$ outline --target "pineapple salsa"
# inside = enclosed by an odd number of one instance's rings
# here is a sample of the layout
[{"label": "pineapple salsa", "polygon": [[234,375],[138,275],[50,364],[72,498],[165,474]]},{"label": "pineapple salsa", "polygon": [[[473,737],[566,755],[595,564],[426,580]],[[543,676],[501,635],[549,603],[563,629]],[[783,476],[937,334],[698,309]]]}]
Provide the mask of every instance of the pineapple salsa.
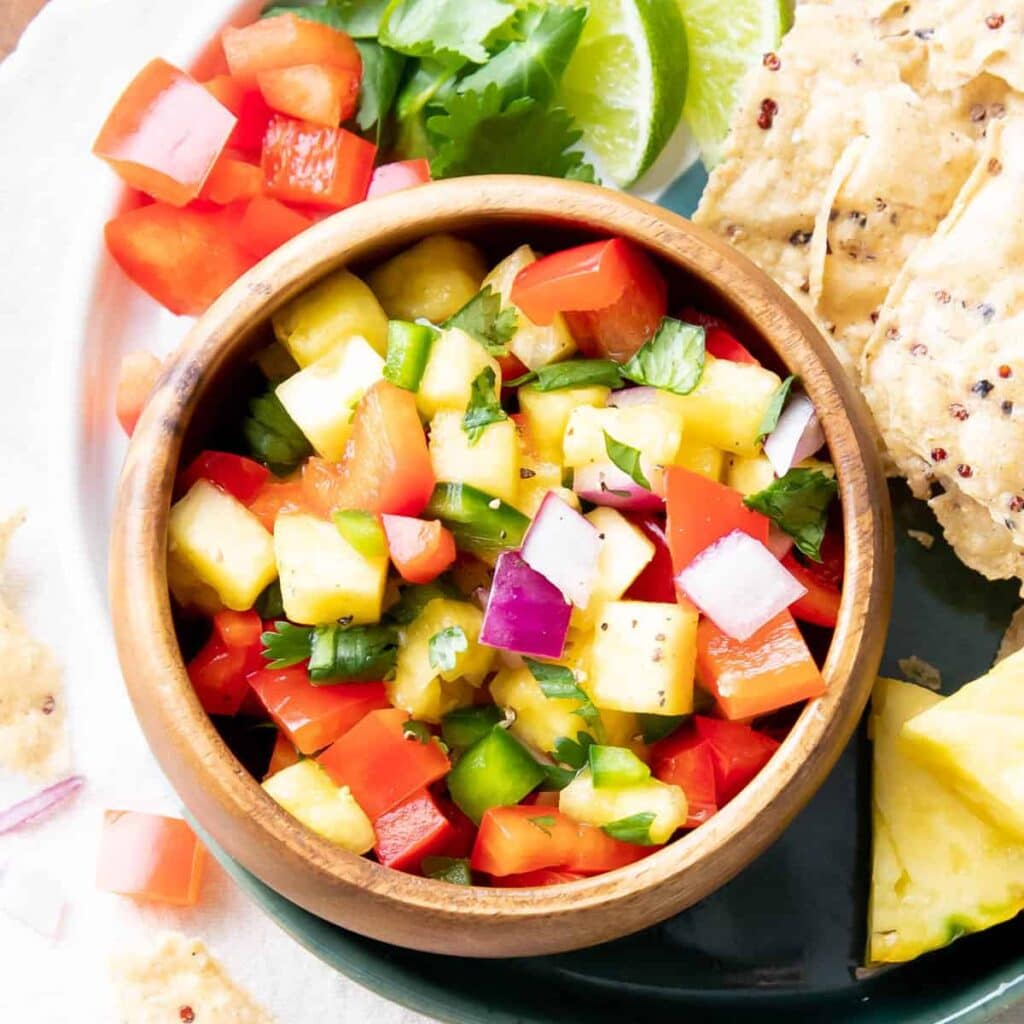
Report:
[{"label": "pineapple salsa", "polygon": [[[540,887],[628,865],[705,821],[746,786],[772,756],[800,704],[826,689],[815,658],[837,620],[842,574],[842,540],[833,506],[837,487],[813,406],[796,382],[765,368],[720,319],[671,301],[666,280],[649,256],[617,237],[542,256],[523,244],[490,269],[473,243],[437,234],[358,277],[340,269],[274,314],[274,342],[255,357],[263,381],[235,435],[247,451],[204,450],[181,472],[169,525],[168,574],[197,698],[276,801],[321,837],[390,867],[462,884]],[[257,765],[248,755],[256,735],[264,749]]]}]

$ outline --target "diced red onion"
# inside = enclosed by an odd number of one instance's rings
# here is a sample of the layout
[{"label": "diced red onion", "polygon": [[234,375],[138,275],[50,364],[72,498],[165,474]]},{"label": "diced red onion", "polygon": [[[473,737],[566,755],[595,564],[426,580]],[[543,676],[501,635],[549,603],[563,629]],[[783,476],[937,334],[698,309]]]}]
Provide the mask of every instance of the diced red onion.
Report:
[{"label": "diced red onion", "polygon": [[601,545],[598,531],[592,524],[554,492],[549,492],[545,497],[525,535],[520,552],[523,560],[559,589],[566,600],[581,608],[587,607],[597,574],[597,566]]},{"label": "diced red onion", "polygon": [[84,782],[83,776],[70,776],[7,808],[0,812],[0,834],[12,831],[34,823],[46,817],[81,788]]},{"label": "diced red onion", "polygon": [[562,656],[572,608],[556,587],[527,564],[517,552],[503,552],[498,559],[480,636],[481,643],[500,649],[532,656],[556,658]]},{"label": "diced red onion", "polygon": [[701,552],[678,576],[679,585],[688,598],[724,632],[736,640],[744,641],[807,592],[764,545],[740,530],[734,530]]},{"label": "diced red onion", "polygon": [[624,408],[651,404],[657,400],[658,389],[650,386],[641,386],[612,391],[605,404],[612,407]]},{"label": "diced red onion", "polygon": [[794,543],[792,536],[787,533],[779,527],[774,522],[770,522],[769,529],[767,547],[777,559],[781,561],[792,550]]},{"label": "diced red onion", "polygon": [[8,864],[0,877],[0,911],[49,938],[56,938],[59,933],[66,903],[63,889],[55,880],[32,869],[18,864]]},{"label": "diced red onion", "polygon": [[576,468],[574,472],[573,489],[578,496],[595,504],[630,511],[657,511],[663,507],[664,501],[662,497],[640,486],[627,474],[611,463],[596,463]]},{"label": "diced red onion", "polygon": [[774,429],[764,442],[764,451],[778,477],[782,477],[795,465],[816,453],[825,443],[824,435],[812,402],[805,394],[791,396]]}]

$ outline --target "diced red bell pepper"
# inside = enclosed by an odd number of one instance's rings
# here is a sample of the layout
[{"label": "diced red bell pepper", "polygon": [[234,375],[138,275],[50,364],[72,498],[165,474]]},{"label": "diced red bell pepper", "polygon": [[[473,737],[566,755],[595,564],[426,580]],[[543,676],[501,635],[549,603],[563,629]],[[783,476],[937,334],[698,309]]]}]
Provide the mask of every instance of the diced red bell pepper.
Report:
[{"label": "diced red bell pepper", "polygon": [[244,83],[253,82],[259,72],[302,65],[320,64],[361,73],[362,63],[358,49],[346,33],[325,24],[286,13],[277,16],[258,20],[242,27],[227,27],[222,34],[222,44],[231,74]]},{"label": "diced red bell pepper", "polygon": [[301,479],[284,481],[269,479],[249,503],[249,509],[261,522],[269,532],[273,533],[277,517],[283,511],[309,511],[306,499],[306,493]]},{"label": "diced red bell pepper", "polygon": [[299,752],[291,740],[283,731],[278,731],[266,773],[263,781],[298,762],[299,758]]},{"label": "diced red bell pepper", "polygon": [[456,858],[468,858],[470,854],[477,835],[477,827],[469,817],[449,798],[445,796],[439,796],[438,803],[442,812],[452,825],[452,834],[447,845],[440,851],[440,855]]},{"label": "diced red bell pepper", "polygon": [[248,86],[229,75],[225,74],[212,78],[204,83],[204,87],[236,116],[237,122],[228,142],[228,146],[251,154],[260,152],[266,130],[273,113],[260,92],[254,85]]},{"label": "diced red bell pepper", "polygon": [[702,686],[714,695],[722,712],[727,719],[747,720],[800,701],[821,696],[826,690],[825,682],[790,612],[786,609],[745,641],[736,640],[723,633],[710,619],[702,618],[698,626],[697,676]]},{"label": "diced red bell pepper", "polygon": [[343,736],[373,711],[391,707],[382,682],[355,683],[333,686],[316,686],[311,683],[306,668],[299,665],[284,669],[263,669],[249,674],[248,683],[274,721],[302,754],[311,755],[323,749]]},{"label": "diced red bell pepper", "polygon": [[187,671],[198,699],[209,715],[236,715],[249,691],[245,676],[263,666],[261,636],[264,625],[255,611],[237,612],[224,609],[213,617],[213,630],[206,644],[188,664]]},{"label": "diced red bell pepper", "polygon": [[262,158],[265,192],[282,200],[335,209],[346,208],[366,199],[377,151],[374,144],[342,128],[326,127],[277,115],[270,122],[264,139]]},{"label": "diced red bell pepper", "polygon": [[152,353],[139,351],[127,353],[123,356],[120,364],[115,399],[116,416],[126,435],[131,436],[160,374],[162,367],[162,361]]},{"label": "diced red bell pepper", "polygon": [[715,757],[709,742],[687,728],[672,736],[658,742],[651,749],[651,765],[654,776],[663,782],[680,786],[686,795],[688,804],[688,816],[684,827],[693,828],[709,819],[718,809],[715,769]]},{"label": "diced red bell pepper", "polygon": [[527,888],[542,887],[584,879],[587,875],[561,870],[542,869],[520,874],[494,878],[494,884],[502,887]]},{"label": "diced red bell pepper", "polygon": [[664,603],[676,602],[675,574],[668,545],[665,522],[660,518],[635,513],[627,516],[631,523],[641,530],[654,545],[654,556],[631,585],[624,595],[624,599]]},{"label": "diced red bell pepper", "polygon": [[411,517],[384,514],[381,518],[391,559],[402,578],[411,583],[424,584],[434,579],[453,564],[457,553],[453,535],[437,521],[427,521]]},{"label": "diced red bell pepper", "polygon": [[329,65],[308,64],[260,71],[257,75],[257,81],[261,94],[272,109],[300,120],[330,127],[335,127],[352,117],[356,110],[360,81],[359,69],[345,69]]},{"label": "diced red bell pepper", "polygon": [[182,492],[186,492],[201,478],[209,481],[247,505],[255,498],[269,478],[269,470],[253,460],[236,454],[206,449],[198,455],[182,473],[179,479],[179,486]]},{"label": "diced red bell pepper", "polygon": [[384,164],[374,170],[368,192],[367,198],[373,198],[432,181],[429,162],[426,158],[415,159]]},{"label": "diced red bell pepper", "polygon": [[664,474],[664,484],[667,513],[667,534],[675,574],[680,573],[707,547],[734,530],[741,530],[763,544],[767,543],[770,520],[762,514],[747,508],[743,503],[743,497],[738,491],[702,475],[679,467],[667,467]]},{"label": "diced red bell pepper", "polygon": [[[509,352],[496,358],[501,371],[501,377],[503,389],[507,387],[507,381],[514,380],[528,372],[527,367],[513,353]],[[516,429],[520,429],[519,424]]]},{"label": "diced red bell pepper", "polygon": [[259,260],[263,258],[312,225],[313,220],[277,200],[264,196],[256,196],[248,202],[238,226],[239,239],[244,248]]},{"label": "diced red bell pepper", "polygon": [[694,716],[693,724],[697,736],[708,743],[714,765],[716,792],[719,806],[723,806],[736,796],[757,774],[768,762],[778,747],[779,743],[746,725],[702,716]]},{"label": "diced red bell pepper", "polygon": [[[264,630],[264,624],[257,612],[252,610],[244,611],[223,610],[213,616],[213,630],[229,648],[242,649],[249,654],[254,650],[261,651],[261,637]],[[256,667],[260,667],[260,663],[256,661]]]},{"label": "diced red bell pepper", "polygon": [[402,728],[410,717],[405,711],[392,709],[372,711],[319,756],[318,760],[338,786],[348,785],[357,802],[371,820],[375,820],[414,794],[447,774],[450,764],[438,743],[432,740],[424,744],[415,736],[406,736]]},{"label": "diced red bell pepper", "polygon": [[193,831],[184,820],[131,811],[107,810],[104,815],[96,882],[98,888],[123,895],[181,906],[191,906],[197,902],[203,871],[204,851]]},{"label": "diced red bell pepper", "polygon": [[261,194],[263,183],[262,170],[259,166],[224,152],[217,160],[203,186],[199,198],[221,205],[225,205],[238,201],[246,200]]},{"label": "diced red bell pepper", "polygon": [[326,515],[334,508],[357,509],[375,513],[416,516],[426,507],[435,486],[435,479],[424,432],[418,415],[414,394],[381,380],[369,389],[357,407],[344,460],[338,465],[314,458],[309,459],[303,468],[303,480],[307,505]]},{"label": "diced red bell pepper", "polygon": [[801,621],[820,626],[832,628],[836,625],[841,602],[841,593],[837,588],[824,580],[819,572],[814,571],[814,563],[806,565],[799,561],[791,551],[782,560],[782,564],[806,590],[805,594],[792,604],[789,609],[794,616]]},{"label": "diced red bell pepper", "polygon": [[761,365],[759,361],[741,342],[736,339],[722,320],[714,315],[701,312],[692,307],[685,307],[680,314],[680,318],[685,322],[705,327],[705,349],[714,357],[747,364]]},{"label": "diced red bell pepper", "polygon": [[235,236],[236,219],[226,211],[210,212],[176,208],[160,202],[124,212],[108,222],[105,228],[105,239],[111,255],[135,283],[172,312],[181,315],[200,315],[220,294],[252,265],[252,259],[237,242]]},{"label": "diced red bell pepper", "polygon": [[453,842],[455,830],[429,791],[424,789],[372,821],[377,843],[373,849],[378,859],[384,866],[415,873],[419,871],[420,863],[425,856],[441,855]]},{"label": "diced red bell pepper", "polygon": [[93,144],[93,153],[106,161],[128,185],[172,206],[181,207],[197,197],[207,176],[231,135],[236,123],[235,116],[189,75],[159,58],[146,65],[120,96]]},{"label": "diced red bell pepper", "polygon": [[656,846],[643,846],[615,839],[607,835],[601,828],[580,823],[577,827],[577,836],[568,858],[561,867],[567,870],[587,874],[598,874],[631,864],[647,856],[661,848]]}]

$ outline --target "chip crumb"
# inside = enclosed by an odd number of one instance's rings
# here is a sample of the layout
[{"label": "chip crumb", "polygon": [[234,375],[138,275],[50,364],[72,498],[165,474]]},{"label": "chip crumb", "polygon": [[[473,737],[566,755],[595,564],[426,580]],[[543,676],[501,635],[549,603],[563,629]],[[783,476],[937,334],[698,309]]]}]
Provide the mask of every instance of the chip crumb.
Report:
[{"label": "chip crumb", "polygon": [[940,672],[937,667],[915,655],[911,655],[910,657],[899,659],[898,663],[900,670],[908,681],[937,692],[941,690],[942,681]]},{"label": "chip crumb", "polygon": [[908,529],[907,533],[910,538],[916,541],[923,547],[928,550],[932,548],[935,542],[935,536],[927,531],[912,529]]},{"label": "chip crumb", "polygon": [[993,664],[997,664],[1024,647],[1024,605],[1014,612],[1003,636]]}]

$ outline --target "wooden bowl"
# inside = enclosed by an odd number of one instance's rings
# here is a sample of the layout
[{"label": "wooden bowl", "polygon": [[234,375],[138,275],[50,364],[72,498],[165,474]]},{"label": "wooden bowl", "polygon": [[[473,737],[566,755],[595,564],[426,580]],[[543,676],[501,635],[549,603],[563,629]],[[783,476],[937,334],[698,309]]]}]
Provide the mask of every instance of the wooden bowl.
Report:
[{"label": "wooden bowl", "polygon": [[[376,939],[425,951],[483,957],[532,955],[578,948],[623,936],[671,916],[724,884],[772,842],[821,784],[856,727],[878,668],[889,615],[892,584],[892,530],[887,490],[862,402],[819,333],[775,284],[718,238],[653,205],[593,186],[538,178],[495,176],[441,182],[367,202],[321,223],[269,257],[227,291],[195,325],[155,389],[132,440],[120,482],[112,540],[109,590],[119,654],[134,707],[154,753],[192,815],[230,855],[283,896],[331,922]],[[591,879],[539,889],[463,888],[394,871],[340,849],[305,829],[266,794],[229,751],[200,706],[189,684],[172,621],[165,566],[169,504],[182,449],[194,449],[213,412],[212,398],[231,403],[227,379],[267,336],[269,317],[279,306],[338,266],[364,267],[438,230],[467,235],[499,255],[520,241],[550,248],[613,234],[645,246],[666,272],[674,295],[690,293],[704,309],[723,312],[765,360],[801,378],[818,411],[837,470],[845,527],[846,573],[839,619],[824,668],[828,694],[808,705],[769,764],[741,794],[703,826],[640,862]]]}]

